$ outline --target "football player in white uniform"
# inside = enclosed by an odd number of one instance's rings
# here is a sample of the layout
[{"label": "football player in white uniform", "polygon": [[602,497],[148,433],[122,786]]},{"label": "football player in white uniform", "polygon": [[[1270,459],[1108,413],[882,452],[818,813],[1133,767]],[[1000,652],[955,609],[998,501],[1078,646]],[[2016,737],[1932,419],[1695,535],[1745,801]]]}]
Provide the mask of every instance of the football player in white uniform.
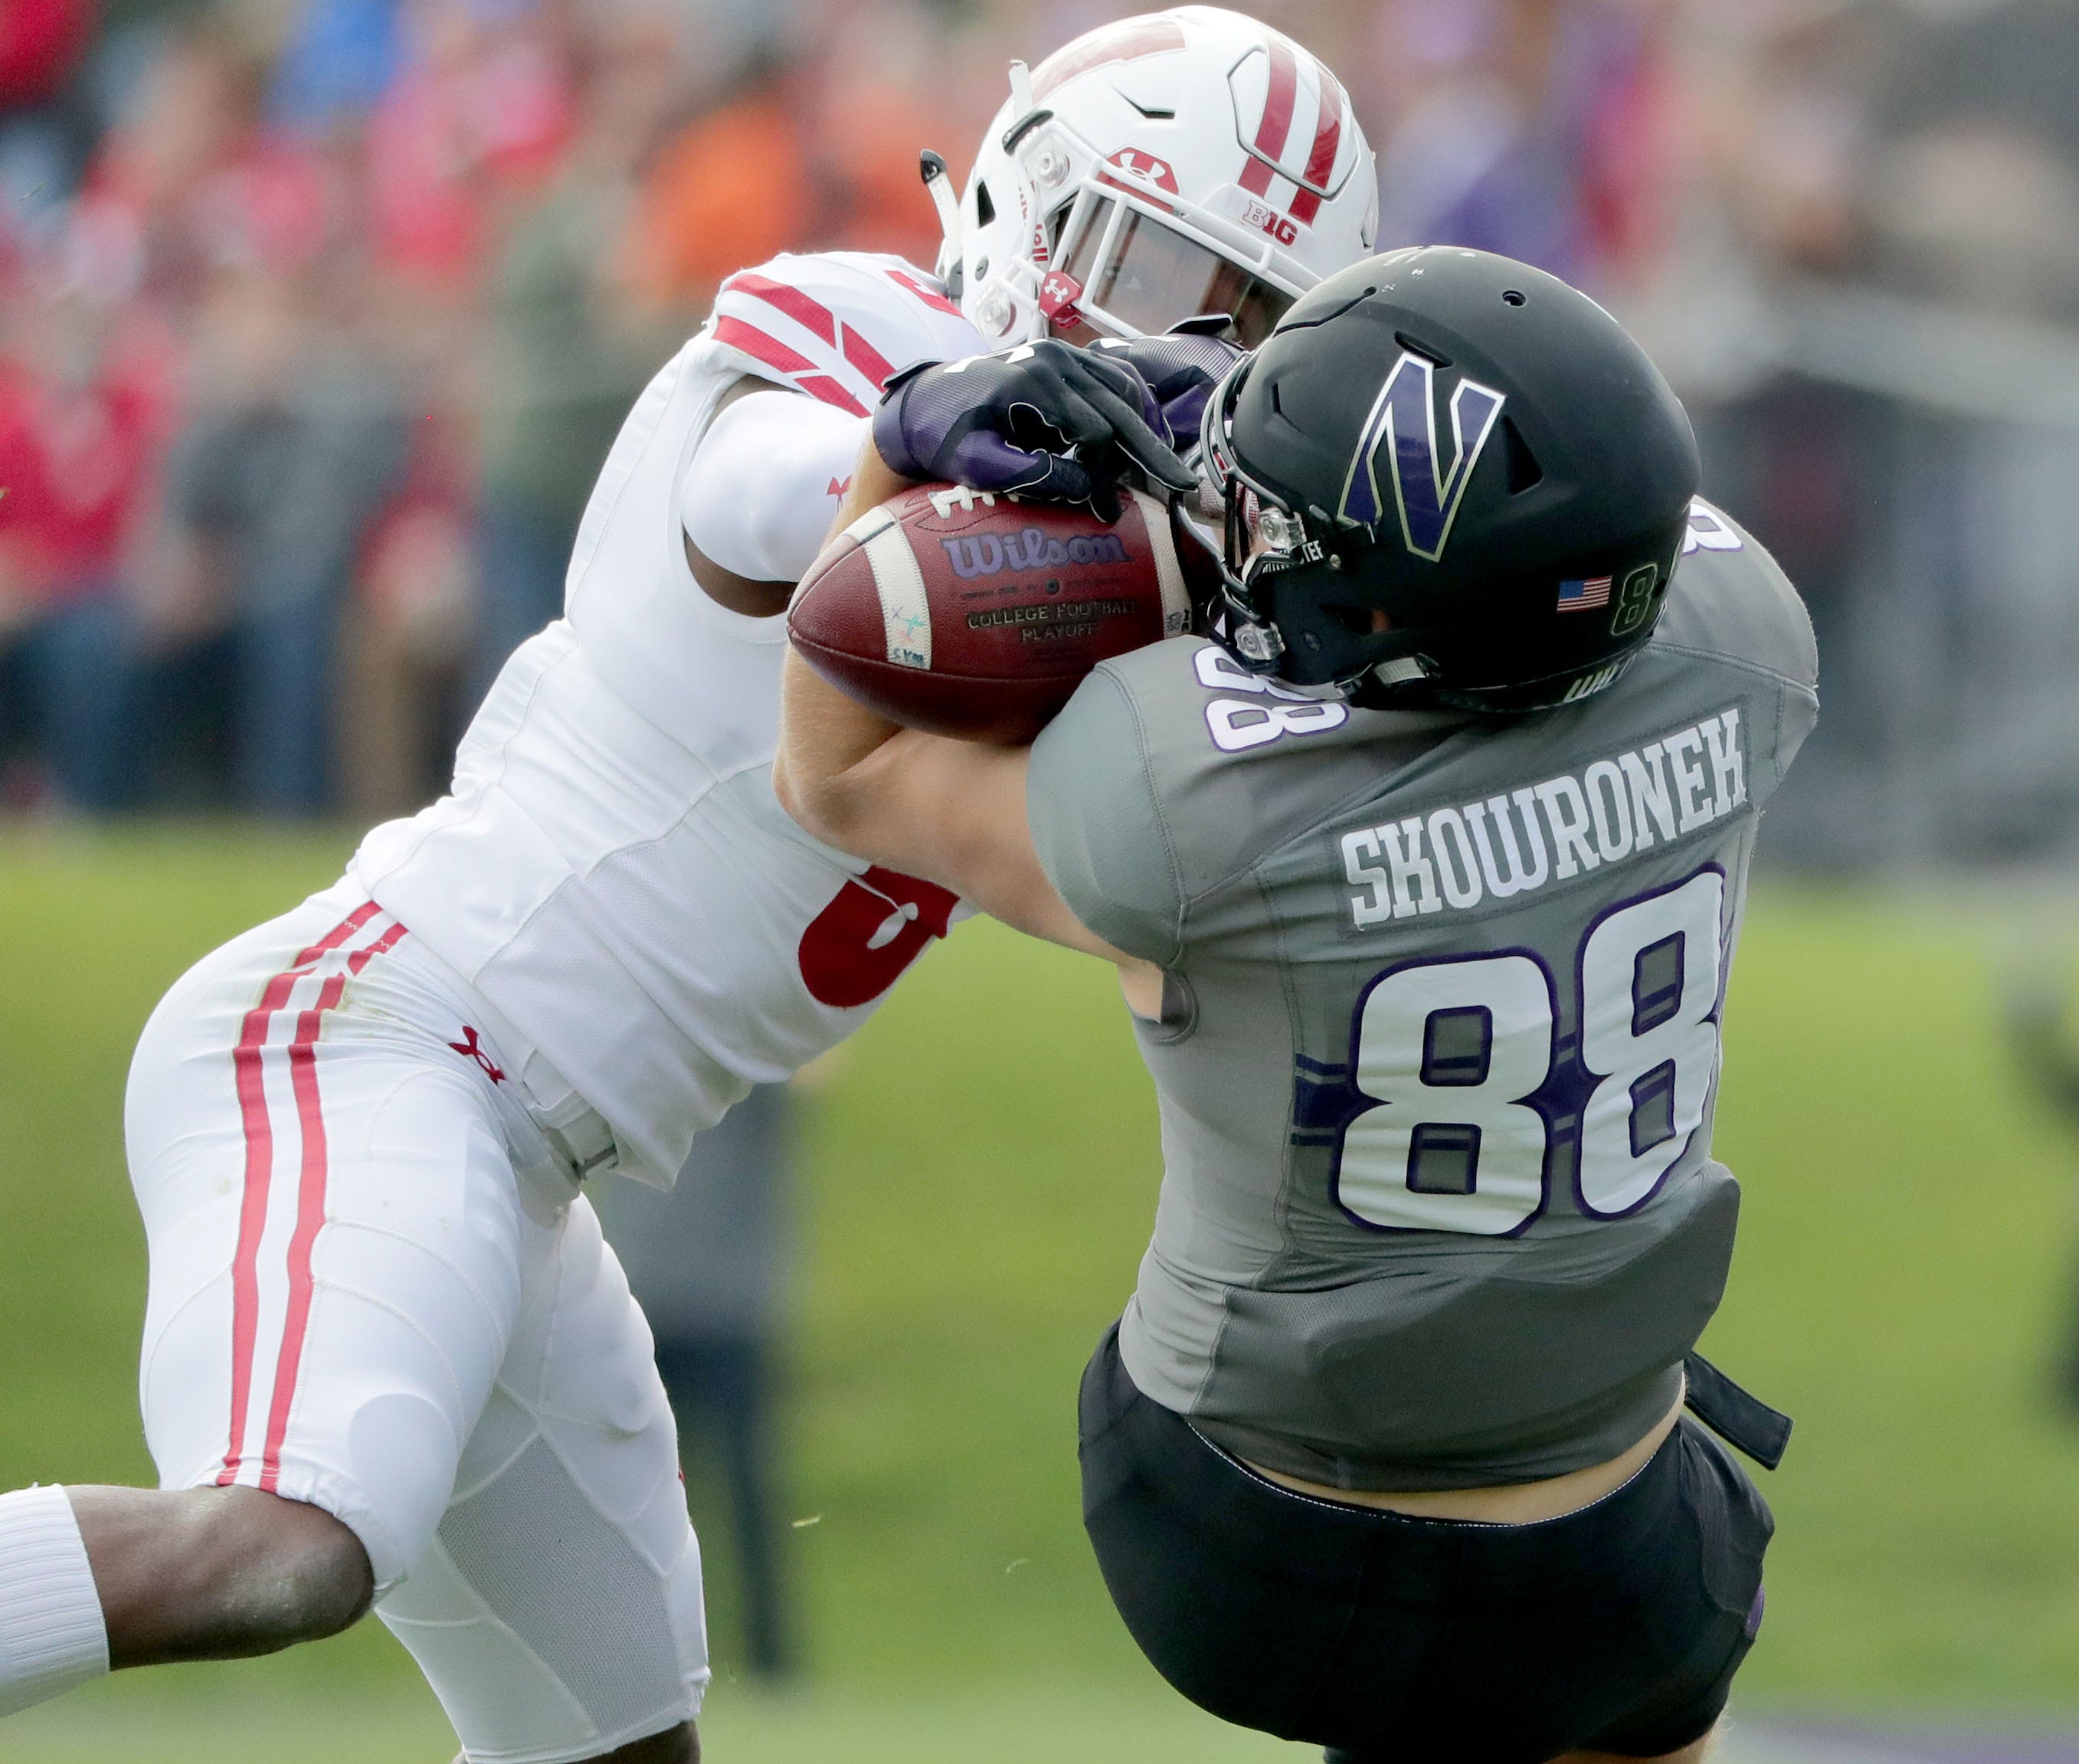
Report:
[{"label": "football player in white uniform", "polygon": [[[707,1670],[698,1561],[648,1332],[582,1190],[610,1173],[668,1185],[695,1135],[755,1084],[780,1080],[849,1033],[952,914],[952,895],[819,844],[780,811],[771,784],[787,595],[820,546],[884,387],[903,368],[1047,338],[1132,337],[1217,309],[1251,338],[1299,293],[1369,247],[1376,199],[1370,155],[1333,77],[1297,44],[1240,15],[1195,6],[1106,27],[1014,77],[958,208],[928,159],[948,236],[939,279],[889,257],[784,257],[726,282],[708,322],[639,399],[604,466],[573,552],[564,615],[512,656],[462,742],[451,793],[419,815],[371,831],[337,884],[203,959],[165,997],[140,1038],[126,1104],[129,1159],[151,1256],[140,1397],[161,1488],[39,1487],[0,1496],[0,1715],[123,1666],[258,1653],[337,1632],[373,1607],[416,1657],[475,1762],[685,1761]],[[1056,390],[1052,450],[968,433],[1006,476],[1073,480],[1076,400],[1140,385],[1043,342],[1031,371]]]}]

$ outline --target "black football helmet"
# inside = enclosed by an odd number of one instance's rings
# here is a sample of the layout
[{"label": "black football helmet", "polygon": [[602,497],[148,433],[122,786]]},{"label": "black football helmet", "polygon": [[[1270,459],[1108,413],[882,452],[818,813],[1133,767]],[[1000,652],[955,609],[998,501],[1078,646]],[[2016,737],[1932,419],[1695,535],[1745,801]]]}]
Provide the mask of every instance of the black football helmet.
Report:
[{"label": "black football helmet", "polygon": [[1380,255],[1330,277],[1295,303],[1258,350],[1231,369],[1206,404],[1202,459],[1225,504],[1225,533],[1200,535],[1223,556],[1209,629],[1244,667],[1371,706],[1447,705],[1485,712],[1523,712],[1582,699],[1611,684],[1654,628],[1681,546],[1700,470],[1694,437],[1680,402],[1646,356],[1600,306],[1554,277],[1511,259],[1461,248],[1429,247]]}]

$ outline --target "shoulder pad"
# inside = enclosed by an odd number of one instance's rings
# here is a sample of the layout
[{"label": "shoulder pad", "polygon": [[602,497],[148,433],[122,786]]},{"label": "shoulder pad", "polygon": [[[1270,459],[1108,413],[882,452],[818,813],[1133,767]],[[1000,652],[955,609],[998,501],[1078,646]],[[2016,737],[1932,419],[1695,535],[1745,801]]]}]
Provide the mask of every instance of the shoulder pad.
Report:
[{"label": "shoulder pad", "polygon": [[1652,642],[1718,654],[1763,667],[1808,692],[1817,681],[1818,664],[1809,619],[1794,588],[1769,552],[1730,516],[1700,498],[1692,504],[1688,534],[1667,604]]},{"label": "shoulder pad", "polygon": [[809,395],[852,415],[866,416],[893,374],[919,361],[950,359],[985,352],[986,345],[935,278],[895,257],[848,252],[782,256],[730,277],[721,286],[708,327],[709,335],[734,357],[742,372]]}]

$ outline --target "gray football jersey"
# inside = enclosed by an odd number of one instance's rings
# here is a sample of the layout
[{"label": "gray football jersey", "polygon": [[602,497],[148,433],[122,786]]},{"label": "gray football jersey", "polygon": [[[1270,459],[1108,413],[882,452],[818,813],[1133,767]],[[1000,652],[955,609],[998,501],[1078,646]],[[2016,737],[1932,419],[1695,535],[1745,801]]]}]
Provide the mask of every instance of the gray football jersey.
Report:
[{"label": "gray football jersey", "polygon": [[[1700,503],[1656,634],[1613,686],[1573,705],[1511,720],[1358,710],[1303,698],[1244,674],[1204,639],[1174,638],[1101,666],[1033,747],[1027,803],[1041,863],[1077,917],[1110,943],[1165,968],[1163,1018],[1136,1024],[1159,1094],[1165,1167],[1152,1240],[1122,1324],[1122,1355],[1138,1387],[1238,1454],[1273,1469],[1341,1488],[1415,1490],[1538,1480],[1606,1461],[1642,1436],[1677,1396],[1680,1362],[1721,1300],[1738,1218],[1738,1185],[1709,1153],[1725,988],[1759,813],[1816,718],[1816,661],[1809,619],[1775,562],[1725,516]],[[1555,587],[1595,617],[1600,583]]]}]

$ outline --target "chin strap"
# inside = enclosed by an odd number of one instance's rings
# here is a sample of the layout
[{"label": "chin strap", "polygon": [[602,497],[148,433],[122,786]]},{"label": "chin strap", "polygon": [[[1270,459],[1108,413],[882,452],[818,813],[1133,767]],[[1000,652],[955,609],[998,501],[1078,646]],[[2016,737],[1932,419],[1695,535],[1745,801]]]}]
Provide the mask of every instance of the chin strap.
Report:
[{"label": "chin strap", "polygon": [[956,301],[964,278],[963,233],[958,203],[943,157],[927,148],[919,154],[920,175],[939,218],[943,240],[939,256],[940,274]]}]

